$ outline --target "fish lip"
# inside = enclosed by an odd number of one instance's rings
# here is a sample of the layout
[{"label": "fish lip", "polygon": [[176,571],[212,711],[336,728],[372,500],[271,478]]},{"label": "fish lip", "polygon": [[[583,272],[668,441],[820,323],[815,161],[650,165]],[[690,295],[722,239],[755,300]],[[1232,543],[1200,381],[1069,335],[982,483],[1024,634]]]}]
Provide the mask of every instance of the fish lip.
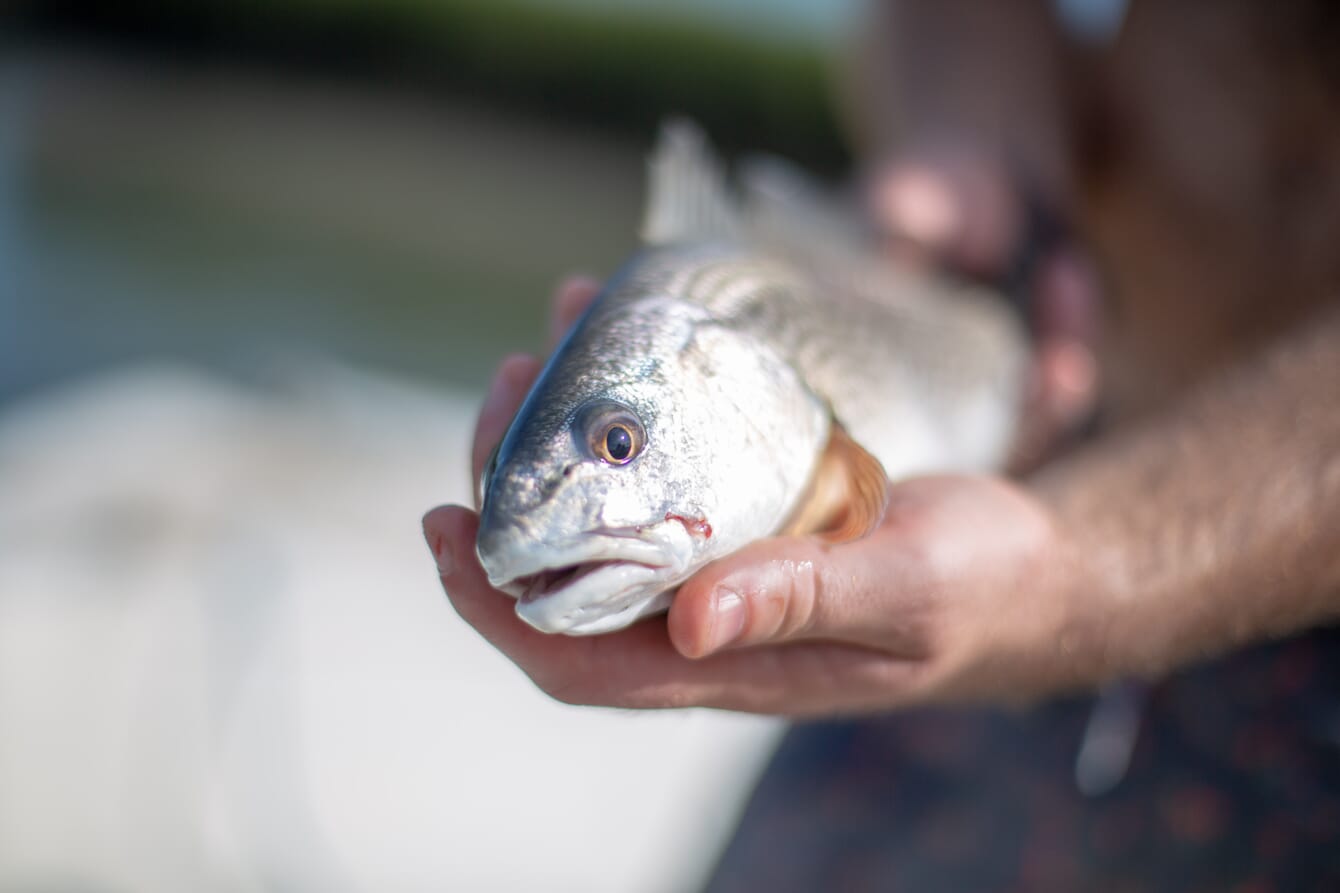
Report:
[{"label": "fish lip", "polygon": [[[489,582],[495,588],[517,599],[516,612],[526,623],[544,632],[586,635],[618,629],[669,604],[669,590],[684,577],[688,561],[678,524],[662,522],[627,528],[598,528],[566,539],[562,544],[541,548],[512,565],[504,554],[492,556]],[[585,565],[592,565],[561,581],[562,585],[543,593],[527,592],[540,574]]]},{"label": "fish lip", "polygon": [[533,575],[517,578],[507,584],[507,592],[514,595],[522,605],[529,604],[553,597],[573,586],[580,584],[587,577],[618,568],[644,568],[654,572],[664,569],[666,565],[652,565],[641,562],[612,559],[602,559],[550,569]]},{"label": "fish lip", "polygon": [[[537,598],[517,600],[516,612],[522,620],[542,632],[587,635],[620,628],[638,618],[668,605],[670,584],[674,577],[672,567],[654,567],[628,562],[608,562],[566,586]],[[605,593],[597,601],[590,596],[596,592]],[[613,586],[613,595],[607,592]]]},{"label": "fish lip", "polygon": [[645,537],[646,527],[639,531],[634,528],[614,530],[602,528],[576,535],[563,544],[538,550],[523,563],[509,566],[509,562],[503,560],[504,572],[498,570],[495,563],[481,555],[491,586],[519,598],[522,593],[518,589],[517,582],[547,572],[569,567],[593,563],[615,563],[634,564],[656,569],[669,567],[675,564],[667,544]]}]

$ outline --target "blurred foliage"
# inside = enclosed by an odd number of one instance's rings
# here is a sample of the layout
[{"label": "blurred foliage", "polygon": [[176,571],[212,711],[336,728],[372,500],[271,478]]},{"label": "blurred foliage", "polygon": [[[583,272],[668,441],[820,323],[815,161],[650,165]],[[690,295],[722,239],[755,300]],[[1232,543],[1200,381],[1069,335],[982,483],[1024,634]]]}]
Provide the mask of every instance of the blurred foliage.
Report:
[{"label": "blurred foliage", "polygon": [[41,35],[69,35],[138,44],[139,48],[188,57],[222,58],[396,81],[512,105],[530,112],[632,133],[644,141],[665,113],[683,113],[697,118],[726,150],[763,149],[779,152],[817,169],[841,170],[849,160],[836,128],[824,46],[760,28],[757,34],[745,34],[681,15],[539,4],[517,0],[203,0],[190,3],[157,0],[97,5],[65,0],[35,0],[24,12],[25,24]]}]

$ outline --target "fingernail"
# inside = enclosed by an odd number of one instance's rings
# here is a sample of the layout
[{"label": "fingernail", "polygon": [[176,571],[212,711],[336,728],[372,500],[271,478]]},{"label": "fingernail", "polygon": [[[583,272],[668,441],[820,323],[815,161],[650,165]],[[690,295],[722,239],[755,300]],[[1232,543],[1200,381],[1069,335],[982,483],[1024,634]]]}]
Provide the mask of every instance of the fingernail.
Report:
[{"label": "fingernail", "polygon": [[440,577],[450,575],[454,570],[454,560],[444,538],[434,532],[425,532],[425,537],[435,560]]},{"label": "fingernail", "polygon": [[743,597],[737,592],[724,588],[719,588],[713,593],[712,626],[708,639],[706,653],[712,653],[729,645],[739,639],[744,629],[746,617],[746,610]]}]

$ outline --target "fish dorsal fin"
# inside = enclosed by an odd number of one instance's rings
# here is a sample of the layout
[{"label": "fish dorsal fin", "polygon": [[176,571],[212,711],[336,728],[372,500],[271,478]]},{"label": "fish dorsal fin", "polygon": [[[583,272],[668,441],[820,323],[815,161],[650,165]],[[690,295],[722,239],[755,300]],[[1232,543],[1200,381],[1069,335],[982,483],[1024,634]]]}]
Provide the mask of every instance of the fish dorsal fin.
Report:
[{"label": "fish dorsal fin", "polygon": [[775,156],[763,155],[747,158],[740,167],[739,178],[749,241],[761,248],[790,258],[840,295],[857,296],[884,305],[901,303],[902,297],[927,291],[928,277],[891,262],[880,249],[874,227],[851,195],[835,193],[815,181],[795,164]]},{"label": "fish dorsal fin", "polygon": [[662,123],[656,147],[649,160],[649,193],[641,233],[643,241],[651,246],[724,239],[744,243],[765,252],[789,258],[839,295],[846,295],[885,305],[940,303],[932,299],[948,288],[920,272],[890,262],[878,249],[875,230],[852,197],[835,195],[791,162],[768,154],[747,157],[738,172],[738,190],[731,188],[731,181],[702,130],[690,120],[674,117]]},{"label": "fish dorsal fin", "polygon": [[722,165],[713,153],[703,132],[693,123],[684,119],[670,119],[662,124],[657,145],[650,159],[650,191],[642,228],[642,238],[648,245],[738,237],[741,226],[736,206],[728,191]]},{"label": "fish dorsal fin", "polygon": [[872,252],[872,233],[854,203],[846,203],[810,177],[797,165],[780,157],[764,154],[750,156],[740,164],[738,173],[749,230],[755,238],[787,248],[803,249],[806,255],[830,255],[846,260],[854,255],[868,258]]},{"label": "fish dorsal fin", "polygon": [[834,422],[828,442],[805,493],[782,533],[787,536],[816,534],[833,543],[859,539],[874,530],[882,520],[887,504],[888,480],[880,461],[854,441],[841,425]]}]

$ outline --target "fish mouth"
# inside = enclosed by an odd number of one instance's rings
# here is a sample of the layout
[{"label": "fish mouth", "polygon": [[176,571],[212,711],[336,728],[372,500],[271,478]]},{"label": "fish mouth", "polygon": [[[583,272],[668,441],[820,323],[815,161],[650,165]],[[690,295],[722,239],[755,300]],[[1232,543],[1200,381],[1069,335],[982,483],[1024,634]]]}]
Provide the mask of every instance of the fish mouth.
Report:
[{"label": "fish mouth", "polygon": [[595,560],[551,569],[546,569],[534,574],[517,578],[502,588],[517,597],[520,603],[527,604],[551,596],[576,583],[590,574],[622,565],[637,564],[652,569],[657,566],[617,560]]},{"label": "fish mouth", "polygon": [[593,634],[619,628],[669,605],[670,567],[623,560],[597,560],[549,569],[513,580],[498,588],[517,597],[516,613],[530,625],[544,632],[578,635]]},{"label": "fish mouth", "polygon": [[604,534],[579,538],[572,549],[546,550],[547,556],[531,555],[531,567],[502,579],[491,573],[491,585],[517,599],[516,613],[526,622],[542,632],[584,635],[613,631],[669,606],[671,594],[668,590],[684,578],[681,568],[686,563],[676,542],[660,543],[630,536]]}]

